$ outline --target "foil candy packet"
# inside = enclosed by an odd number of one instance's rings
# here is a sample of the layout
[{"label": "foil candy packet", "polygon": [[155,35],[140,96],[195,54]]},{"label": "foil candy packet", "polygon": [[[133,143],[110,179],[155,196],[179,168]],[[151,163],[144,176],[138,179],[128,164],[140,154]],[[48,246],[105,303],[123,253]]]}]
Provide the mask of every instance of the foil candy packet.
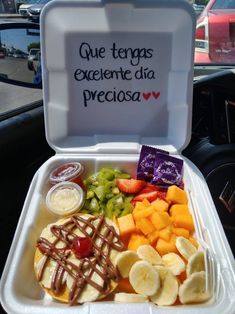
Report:
[{"label": "foil candy packet", "polygon": [[154,173],[154,166],[157,153],[160,153],[168,155],[169,153],[166,151],[149,146],[145,145],[142,145],[140,156],[137,169],[137,179],[142,180],[144,180],[148,182],[152,182]]},{"label": "foil candy packet", "polygon": [[183,169],[183,160],[180,159],[175,157],[160,153],[157,153],[157,155],[155,159],[154,168],[153,178],[151,183],[157,185],[162,186],[177,185],[178,187],[182,187],[183,173],[182,175]]}]

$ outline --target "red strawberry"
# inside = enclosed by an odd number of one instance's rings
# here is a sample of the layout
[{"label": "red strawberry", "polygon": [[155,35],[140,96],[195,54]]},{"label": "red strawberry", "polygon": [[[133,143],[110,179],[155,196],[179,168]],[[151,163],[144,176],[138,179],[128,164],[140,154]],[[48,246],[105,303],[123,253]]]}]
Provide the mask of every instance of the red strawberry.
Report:
[{"label": "red strawberry", "polygon": [[149,184],[147,184],[146,187],[141,190],[140,193],[135,196],[132,201],[134,202],[138,201],[142,201],[145,199],[146,199],[150,202],[154,201],[156,198],[160,198],[165,200],[166,196],[166,192],[165,190],[161,190],[159,187]]},{"label": "red strawberry", "polygon": [[146,182],[141,180],[131,179],[117,179],[116,181],[116,185],[119,189],[122,192],[131,194],[135,194],[142,190],[146,185]]}]

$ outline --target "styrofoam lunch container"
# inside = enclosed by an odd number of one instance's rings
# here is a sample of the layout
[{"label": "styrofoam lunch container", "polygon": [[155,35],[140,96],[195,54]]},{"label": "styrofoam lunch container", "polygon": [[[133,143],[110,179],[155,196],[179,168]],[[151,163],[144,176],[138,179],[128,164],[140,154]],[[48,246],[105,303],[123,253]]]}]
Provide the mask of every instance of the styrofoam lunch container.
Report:
[{"label": "styrofoam lunch container", "polygon": [[[235,313],[235,263],[205,180],[197,168],[180,153],[188,143],[191,135],[193,63],[195,18],[193,10],[189,4],[183,1],[124,0],[120,1],[64,1],[51,1],[44,7],[41,17],[42,64],[46,131],[48,143],[54,148],[56,154],[39,169],[32,180],[1,280],[1,302],[6,311],[11,314],[88,313],[230,313]],[[60,303],[45,295],[35,278],[33,267],[36,240],[46,225],[58,219],[46,209],[45,198],[49,188],[48,181],[50,172],[61,163],[79,161],[84,167],[84,177],[99,170],[103,166],[116,167],[135,176],[140,149],[143,143],[166,150],[184,160],[184,180],[190,203],[190,209],[194,218],[197,239],[206,253],[207,286],[212,296],[208,303],[160,307],[152,303],[134,304],[117,304],[103,301],[72,306]]]}]

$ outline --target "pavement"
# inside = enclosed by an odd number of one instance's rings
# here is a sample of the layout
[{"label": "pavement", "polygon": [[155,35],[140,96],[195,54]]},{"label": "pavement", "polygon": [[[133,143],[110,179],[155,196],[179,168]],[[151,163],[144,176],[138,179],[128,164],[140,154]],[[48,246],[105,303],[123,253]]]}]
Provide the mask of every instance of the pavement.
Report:
[{"label": "pavement", "polygon": [[14,85],[7,84],[2,82],[0,82],[0,114],[5,113],[11,110],[17,109],[21,107],[42,99],[42,90],[38,89],[27,88]]}]

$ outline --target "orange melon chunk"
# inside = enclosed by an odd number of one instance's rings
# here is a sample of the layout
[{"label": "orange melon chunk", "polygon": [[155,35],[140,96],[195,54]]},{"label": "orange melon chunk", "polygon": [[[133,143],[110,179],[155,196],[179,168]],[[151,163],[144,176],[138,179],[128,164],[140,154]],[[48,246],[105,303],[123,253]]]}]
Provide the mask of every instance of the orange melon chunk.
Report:
[{"label": "orange melon chunk", "polygon": [[169,204],[165,201],[161,199],[157,199],[150,204],[153,206],[155,207],[153,208],[157,211],[161,211],[159,212],[166,211],[167,211],[169,206]]},{"label": "orange melon chunk", "polygon": [[185,204],[175,204],[171,206],[170,209],[170,215],[173,216],[179,214],[190,214],[188,206]]},{"label": "orange melon chunk", "polygon": [[135,208],[138,209],[143,209],[150,206],[151,205],[149,201],[146,199],[142,200],[144,201],[137,201],[135,205]]},{"label": "orange melon chunk", "polygon": [[175,227],[180,228],[184,228],[192,232],[194,231],[194,225],[192,217],[192,215],[190,214],[184,215],[186,214],[178,214],[173,217],[173,223]]},{"label": "orange melon chunk", "polygon": [[171,239],[172,231],[172,226],[168,225],[170,226],[168,226],[164,228],[159,231],[159,238],[163,239],[164,240],[169,241]]},{"label": "orange melon chunk", "polygon": [[159,237],[159,232],[160,231],[156,230],[151,233],[147,235],[147,236],[149,240],[151,245],[155,244]]},{"label": "orange melon chunk", "polygon": [[135,231],[135,229],[136,229],[134,220],[132,214],[127,214],[127,215],[120,217],[117,220],[120,232],[120,235],[123,236],[131,233]]},{"label": "orange melon chunk", "polygon": [[121,278],[118,282],[117,290],[122,292],[131,293],[136,293],[131,284],[130,283],[128,278]]},{"label": "orange melon chunk", "polygon": [[166,212],[155,212],[151,215],[150,219],[152,223],[157,230],[160,230],[164,228],[170,224],[171,224],[171,222],[169,214]]},{"label": "orange melon chunk", "polygon": [[189,230],[188,230],[184,228],[173,228],[173,233],[177,236],[182,236],[186,238],[189,238]]},{"label": "orange melon chunk", "polygon": [[173,185],[168,188],[166,196],[166,200],[173,203],[174,204],[187,204],[188,200],[186,192],[175,185]]},{"label": "orange melon chunk", "polygon": [[146,206],[147,207],[151,205],[147,198],[145,198],[142,202],[142,204]]},{"label": "orange melon chunk", "polygon": [[149,240],[143,235],[138,234],[136,233],[132,233],[132,234],[129,241],[128,246],[128,250],[136,251],[138,247],[144,244],[149,244]]},{"label": "orange melon chunk", "polygon": [[143,219],[137,220],[136,224],[138,229],[142,231],[141,232],[145,235],[146,235],[154,231],[155,229],[155,228],[149,219],[145,218],[141,218]]},{"label": "orange melon chunk", "polygon": [[143,210],[138,210],[136,213],[134,210],[133,215],[135,220],[142,219],[140,218],[145,218],[149,216],[153,213],[154,213],[154,207],[152,206],[148,206],[148,207],[141,209]]},{"label": "orange melon chunk", "polygon": [[171,240],[169,241],[167,241],[163,239],[159,238],[159,240],[158,240],[156,245],[156,249],[161,256],[165,255],[166,254],[171,252],[178,253],[177,248],[176,250],[175,242]]}]

